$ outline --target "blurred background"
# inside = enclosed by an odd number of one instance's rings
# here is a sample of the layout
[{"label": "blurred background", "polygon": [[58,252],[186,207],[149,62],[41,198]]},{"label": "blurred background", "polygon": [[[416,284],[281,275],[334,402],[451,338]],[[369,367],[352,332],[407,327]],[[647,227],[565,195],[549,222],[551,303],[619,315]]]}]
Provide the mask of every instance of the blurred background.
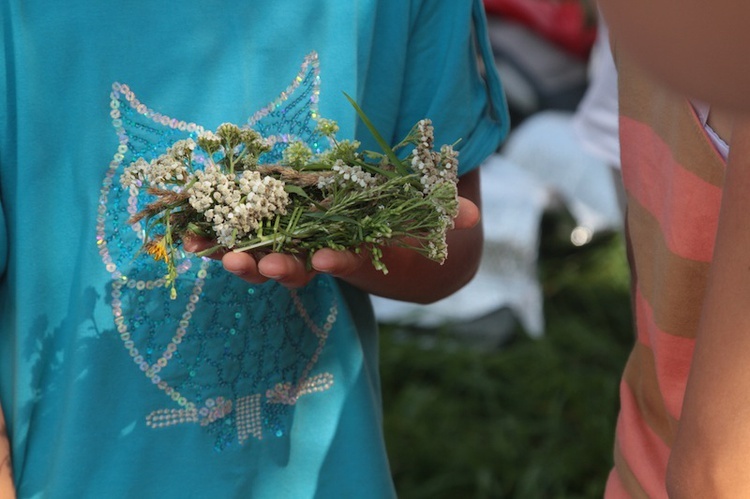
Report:
[{"label": "blurred background", "polygon": [[505,87],[512,119],[511,134],[501,149],[482,166],[485,232],[484,259],[477,278],[458,294],[426,307],[379,299],[373,300],[381,325],[381,358],[386,436],[396,488],[401,498],[601,498],[611,465],[620,375],[633,340],[627,263],[622,232],[623,205],[618,171],[616,76],[607,44],[607,31],[590,0],[485,0],[494,62]]}]

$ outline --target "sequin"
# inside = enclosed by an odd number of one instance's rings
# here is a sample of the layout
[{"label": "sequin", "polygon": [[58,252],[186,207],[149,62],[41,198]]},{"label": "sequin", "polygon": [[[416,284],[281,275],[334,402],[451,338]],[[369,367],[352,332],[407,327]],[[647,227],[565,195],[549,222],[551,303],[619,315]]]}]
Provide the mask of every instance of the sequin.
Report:
[{"label": "sequin", "polygon": [[[150,200],[136,187],[125,190],[118,183],[122,168],[139,156],[151,160],[177,139],[202,133],[203,127],[155,111],[141,102],[127,85],[115,83],[112,87],[109,115],[119,144],[102,182],[96,220],[96,243],[104,266],[111,276],[110,306],[121,343],[137,368],[165,398],[165,407],[145,415],[148,427],[155,428],[198,423],[214,436],[217,451],[236,441],[242,444],[251,439],[285,435],[290,423],[290,412],[300,396],[324,392],[334,386],[331,373],[312,373],[339,315],[332,278],[319,276],[305,289],[293,293],[276,284],[244,288],[211,260],[179,255],[177,288],[179,300],[169,300],[162,269],[137,256],[144,237],[142,225],[126,226],[126,219]],[[279,156],[288,142],[300,138],[322,149],[328,142],[315,131],[320,91],[319,62],[314,52],[305,58],[297,75],[278,98],[251,116],[247,123],[277,143],[264,160],[271,161]]]}]

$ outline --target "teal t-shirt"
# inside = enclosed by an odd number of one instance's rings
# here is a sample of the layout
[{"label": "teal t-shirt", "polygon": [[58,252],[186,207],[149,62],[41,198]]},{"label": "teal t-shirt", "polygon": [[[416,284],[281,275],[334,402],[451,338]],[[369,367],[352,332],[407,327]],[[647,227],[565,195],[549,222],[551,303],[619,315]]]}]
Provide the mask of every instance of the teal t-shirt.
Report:
[{"label": "teal t-shirt", "polygon": [[312,2],[289,0],[156,2],[152,0],[124,2],[9,0],[0,4],[0,97],[0,399],[11,439],[14,475],[20,498],[388,497],[394,495],[382,434],[376,327],[367,294],[324,275],[295,292],[273,283],[253,287],[223,271],[218,263],[184,255],[178,263],[177,300],[170,300],[161,265],[138,253],[143,229],[126,221],[145,201],[119,185],[121,170],[138,156],[157,156],[173,141],[226,122],[246,124],[284,141],[295,137],[314,142],[316,120],[324,116],[340,123],[339,138],[357,138],[370,150],[377,147],[342,94],[353,95],[384,136],[396,141],[422,117],[434,120],[437,144],[460,141],[462,171],[475,167],[496,148],[508,130],[505,103],[494,72],[482,79],[477,68],[475,37],[485,58],[488,54],[480,0],[329,0]]}]

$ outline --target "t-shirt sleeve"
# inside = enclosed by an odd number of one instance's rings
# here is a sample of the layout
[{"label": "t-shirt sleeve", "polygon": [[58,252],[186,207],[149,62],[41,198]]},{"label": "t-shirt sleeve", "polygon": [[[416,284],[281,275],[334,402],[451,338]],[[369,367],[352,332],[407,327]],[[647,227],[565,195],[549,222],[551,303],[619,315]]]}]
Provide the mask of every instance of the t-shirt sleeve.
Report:
[{"label": "t-shirt sleeve", "polygon": [[459,174],[463,174],[476,167],[499,147],[509,128],[507,105],[500,81],[496,72],[487,34],[485,13],[481,0],[423,0],[414,11],[399,113],[397,136],[402,138],[419,119],[430,118],[435,126],[435,146],[453,143],[460,140],[456,147],[460,152]]}]

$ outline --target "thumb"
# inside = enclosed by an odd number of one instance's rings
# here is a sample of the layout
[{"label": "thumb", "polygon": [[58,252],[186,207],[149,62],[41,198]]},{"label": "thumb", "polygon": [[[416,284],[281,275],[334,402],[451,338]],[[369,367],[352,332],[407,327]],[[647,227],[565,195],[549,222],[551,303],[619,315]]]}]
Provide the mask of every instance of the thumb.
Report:
[{"label": "thumb", "polygon": [[475,203],[464,197],[459,197],[459,208],[458,213],[454,221],[455,229],[470,229],[477,225],[481,219],[481,213],[479,208]]}]

